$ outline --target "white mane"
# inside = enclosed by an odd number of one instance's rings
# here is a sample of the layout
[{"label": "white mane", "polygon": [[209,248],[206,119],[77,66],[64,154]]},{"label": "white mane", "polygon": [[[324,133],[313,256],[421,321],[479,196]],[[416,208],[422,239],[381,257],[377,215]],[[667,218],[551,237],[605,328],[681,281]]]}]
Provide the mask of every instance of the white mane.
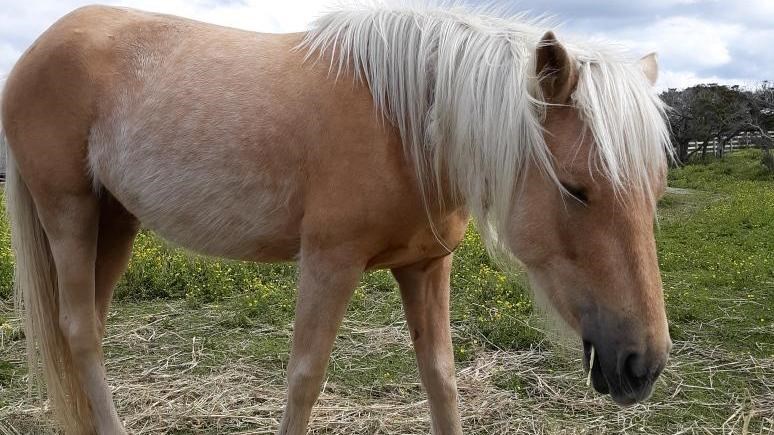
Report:
[{"label": "white mane", "polygon": [[[535,53],[538,42],[547,29],[541,21],[528,21],[521,15],[503,18],[483,13],[476,14],[458,7],[447,9],[407,5],[392,6],[376,5],[356,7],[328,14],[318,20],[304,42],[311,56],[332,53],[331,68],[338,73],[351,69],[359,80],[364,80],[371,90],[375,104],[399,130],[408,155],[413,159],[425,198],[431,189],[441,187],[440,177],[447,176],[454,190],[446,195],[457,195],[469,208],[489,242],[493,244],[504,225],[523,169],[532,161],[555,179],[552,158],[544,141],[541,123],[545,105],[541,100],[535,69]],[[650,179],[665,163],[665,155],[671,151],[668,130],[664,120],[664,107],[638,65],[600,44],[579,44],[562,42],[578,66],[579,82],[573,98],[595,140],[597,163],[616,188],[635,187],[647,188]]]}]

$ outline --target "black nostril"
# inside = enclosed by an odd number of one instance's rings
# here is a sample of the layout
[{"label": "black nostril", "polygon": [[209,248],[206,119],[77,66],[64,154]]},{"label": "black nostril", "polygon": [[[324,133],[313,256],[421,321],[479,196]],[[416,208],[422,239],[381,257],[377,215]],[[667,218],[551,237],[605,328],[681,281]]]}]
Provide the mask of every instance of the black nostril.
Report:
[{"label": "black nostril", "polygon": [[638,353],[631,353],[624,358],[623,373],[624,375],[631,383],[636,384],[644,380],[648,376],[649,372],[644,356]]}]

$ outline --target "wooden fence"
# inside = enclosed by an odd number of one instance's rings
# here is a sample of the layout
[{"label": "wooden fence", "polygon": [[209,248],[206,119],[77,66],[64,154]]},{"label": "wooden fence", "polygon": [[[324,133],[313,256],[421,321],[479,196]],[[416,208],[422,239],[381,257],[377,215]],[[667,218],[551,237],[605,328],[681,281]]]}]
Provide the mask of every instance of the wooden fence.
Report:
[{"label": "wooden fence", "polygon": [[[730,140],[725,142],[723,151],[730,151],[735,149],[754,148],[760,147],[763,140],[761,133],[756,131],[749,131],[740,134]],[[707,142],[706,152],[709,154],[715,154],[719,150],[720,142],[717,137]],[[688,152],[691,153],[704,146],[704,141],[690,141],[688,148]],[[774,131],[768,131],[767,134],[770,137],[774,137]]]}]

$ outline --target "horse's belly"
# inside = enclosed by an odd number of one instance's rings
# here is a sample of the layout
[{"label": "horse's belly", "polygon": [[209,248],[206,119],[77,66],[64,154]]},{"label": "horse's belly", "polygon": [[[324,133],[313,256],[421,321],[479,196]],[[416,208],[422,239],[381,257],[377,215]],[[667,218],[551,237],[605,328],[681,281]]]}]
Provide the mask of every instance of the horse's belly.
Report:
[{"label": "horse's belly", "polygon": [[301,208],[297,193],[298,177],[290,168],[283,173],[277,172],[281,162],[260,162],[260,156],[270,159],[271,150],[249,152],[259,160],[244,159],[240,154],[245,151],[227,141],[202,138],[192,141],[182,133],[172,140],[167,138],[157,141],[150,134],[142,138],[111,131],[102,135],[96,129],[90,144],[90,160],[96,183],[104,187],[147,227],[172,243],[206,255],[240,259],[271,261],[292,259],[298,252]]}]

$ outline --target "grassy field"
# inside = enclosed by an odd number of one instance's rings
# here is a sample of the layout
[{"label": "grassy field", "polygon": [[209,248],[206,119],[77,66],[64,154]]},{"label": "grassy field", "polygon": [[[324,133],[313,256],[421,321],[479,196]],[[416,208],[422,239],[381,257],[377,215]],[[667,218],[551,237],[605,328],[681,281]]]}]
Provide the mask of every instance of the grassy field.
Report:
[{"label": "grassy field", "polygon": [[[632,433],[661,434],[774,434],[774,177],[763,173],[758,153],[746,150],[709,164],[690,166],[670,172],[670,185],[677,188],[661,201],[657,239],[674,345],[673,356],[650,402],[623,410],[587,388],[576,344],[554,339],[532,306],[523,275],[505,275],[491,262],[472,227],[454,260],[452,316],[464,433],[565,434]],[[130,433],[273,433],[281,415],[293,309],[296,268],[291,265],[259,265],[200,259],[166,246],[149,233],[139,235],[129,271],[118,288],[105,343],[107,366],[119,411]],[[312,420],[312,433],[428,433],[429,411],[419,382],[395,284],[387,271],[365,275],[355,294],[332,357],[330,370]],[[0,221],[0,380],[0,434],[51,432],[42,419],[48,410],[27,394],[20,325],[11,308],[9,293],[12,270],[5,220]]]}]

